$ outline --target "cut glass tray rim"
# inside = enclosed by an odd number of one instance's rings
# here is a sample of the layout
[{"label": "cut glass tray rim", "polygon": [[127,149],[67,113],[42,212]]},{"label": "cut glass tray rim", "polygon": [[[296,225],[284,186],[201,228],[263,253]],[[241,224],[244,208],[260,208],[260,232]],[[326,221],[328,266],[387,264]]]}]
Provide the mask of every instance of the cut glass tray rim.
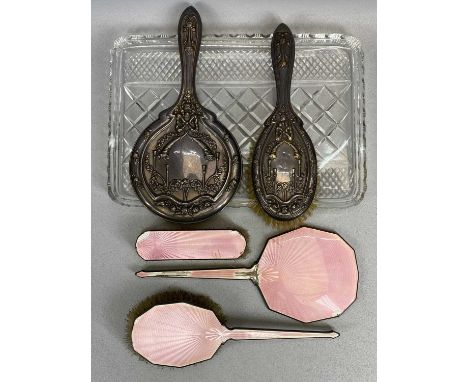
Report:
[{"label": "cut glass tray rim", "polygon": [[[339,34],[318,34],[302,33],[295,34],[296,58],[292,84],[292,102],[313,141],[318,155],[319,167],[319,183],[315,203],[320,207],[347,207],[359,203],[363,198],[366,188],[363,55],[359,40],[355,37]],[[131,188],[128,171],[128,155],[138,134],[157,117],[160,111],[170,106],[177,95],[180,82],[180,67],[176,35],[161,34],[157,35],[130,35],[116,39],[111,50],[110,73],[108,183],[109,196],[115,201],[126,206],[143,206]],[[222,123],[226,125],[237,139],[243,153],[244,172],[251,164],[246,160],[251,154],[253,144],[261,129],[267,111],[272,112],[274,101],[274,80],[270,62],[271,34],[223,34],[203,36],[197,75],[197,88],[202,105],[215,112]],[[248,206],[251,202],[243,184],[228,205],[232,207]],[[216,104],[218,93],[233,102],[227,104]],[[256,102],[260,110],[250,109],[250,102]],[[140,115],[135,115],[136,104],[140,108]],[[165,67],[169,68],[165,75],[163,71]]]}]

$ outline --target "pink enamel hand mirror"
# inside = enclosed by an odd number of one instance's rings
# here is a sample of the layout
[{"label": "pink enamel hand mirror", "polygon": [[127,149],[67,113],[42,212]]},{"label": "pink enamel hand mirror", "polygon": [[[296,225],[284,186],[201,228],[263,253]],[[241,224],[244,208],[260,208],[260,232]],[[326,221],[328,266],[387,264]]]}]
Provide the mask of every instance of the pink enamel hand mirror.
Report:
[{"label": "pink enamel hand mirror", "polygon": [[222,344],[228,340],[256,339],[303,338],[336,338],[339,334],[335,332],[310,332],[240,329],[230,330],[220,323],[213,311],[185,303],[170,304],[155,306],[140,316],[135,320],[131,334],[133,348],[138,353],[153,364],[181,367],[210,359]]},{"label": "pink enamel hand mirror", "polygon": [[140,277],[178,277],[236,279],[249,279],[257,283],[269,308],[272,310],[303,322],[310,322],[338,316],[346,310],[354,301],[357,295],[358,273],[354,251],[339,235],[306,227],[302,227],[269,240],[257,264],[250,268],[195,270],[159,271],[141,271],[136,274]]}]

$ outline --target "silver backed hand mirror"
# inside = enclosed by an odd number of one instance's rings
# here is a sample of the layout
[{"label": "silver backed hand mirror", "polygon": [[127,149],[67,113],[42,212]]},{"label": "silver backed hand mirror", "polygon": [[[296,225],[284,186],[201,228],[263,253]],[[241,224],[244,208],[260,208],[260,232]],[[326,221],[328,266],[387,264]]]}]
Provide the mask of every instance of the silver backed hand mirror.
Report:
[{"label": "silver backed hand mirror", "polygon": [[241,173],[241,159],[239,147],[230,132],[218,121],[213,113],[201,106],[196,95],[195,76],[202,34],[202,24],[198,12],[192,7],[188,7],[181,15],[178,28],[178,38],[182,75],[182,82],[179,97],[175,104],[159,114],[159,118],[144,131],[135,143],[130,162],[130,177],[137,196],[150,210],[168,220],[179,222],[196,222],[207,218],[225,207],[234,194],[239,184]]}]

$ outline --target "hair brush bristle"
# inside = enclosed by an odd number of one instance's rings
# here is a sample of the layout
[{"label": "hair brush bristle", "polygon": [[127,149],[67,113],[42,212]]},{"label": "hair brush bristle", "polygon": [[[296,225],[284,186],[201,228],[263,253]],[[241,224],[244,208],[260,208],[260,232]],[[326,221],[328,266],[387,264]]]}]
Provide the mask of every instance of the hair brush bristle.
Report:
[{"label": "hair brush bristle", "polygon": [[155,306],[183,302],[205,309],[213,311],[220,322],[224,325],[226,321],[225,317],[220,306],[207,296],[203,295],[195,294],[179,289],[168,289],[162,292],[157,293],[143,300],[132,308],[127,315],[126,334],[126,342],[132,351],[139,356],[140,359],[151,364],[151,363],[139,354],[134,351],[131,336],[135,319],[140,316]]}]

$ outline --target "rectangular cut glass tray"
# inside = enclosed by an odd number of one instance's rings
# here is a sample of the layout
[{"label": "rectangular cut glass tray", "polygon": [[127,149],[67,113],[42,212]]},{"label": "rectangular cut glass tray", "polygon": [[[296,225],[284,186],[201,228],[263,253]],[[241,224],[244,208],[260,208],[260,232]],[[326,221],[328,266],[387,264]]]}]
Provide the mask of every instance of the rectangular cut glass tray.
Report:
[{"label": "rectangular cut glass tray", "polygon": [[[291,96],[294,109],[304,122],[304,127],[313,141],[318,161],[318,186],[315,200],[318,206],[344,207],[356,204],[361,200],[365,191],[364,87],[363,74],[363,56],[358,39],[340,34],[296,34],[295,38],[296,50]],[[111,55],[108,186],[110,196],[119,203],[130,206],[142,205],[133,190],[129,175],[129,158],[135,141],[148,125],[157,119],[159,112],[171,106],[178,96],[181,70],[176,36],[161,35],[157,36],[132,35],[115,40]],[[212,35],[203,37],[196,75],[197,91],[201,104],[216,114],[218,119],[229,129],[237,141],[242,152],[244,172],[250,168],[250,158],[264,122],[274,108],[276,96],[270,53],[271,35]],[[250,202],[246,190],[246,176],[243,176],[239,189],[228,205],[234,207],[247,206]]]}]

